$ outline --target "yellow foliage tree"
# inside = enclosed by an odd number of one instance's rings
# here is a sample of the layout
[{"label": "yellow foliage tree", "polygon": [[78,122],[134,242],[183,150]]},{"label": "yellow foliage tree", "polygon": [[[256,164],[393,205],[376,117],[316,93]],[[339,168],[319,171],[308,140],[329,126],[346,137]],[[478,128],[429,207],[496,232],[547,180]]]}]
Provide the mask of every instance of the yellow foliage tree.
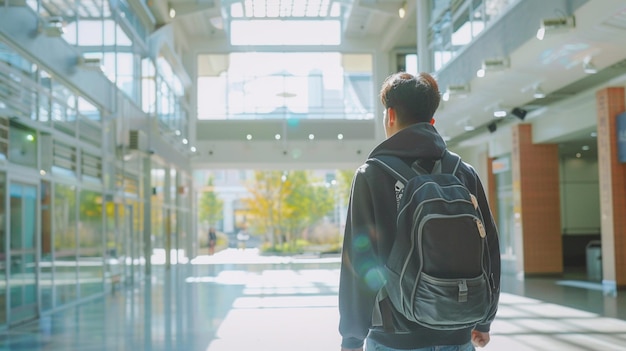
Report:
[{"label": "yellow foliage tree", "polygon": [[251,196],[243,200],[246,206],[249,221],[256,231],[269,234],[272,246],[284,243],[294,243],[296,239],[300,238],[301,233],[321,219],[333,209],[334,203],[332,195],[327,187],[321,182],[312,182],[308,172],[302,171],[256,171],[254,182],[247,187]]},{"label": "yellow foliage tree", "polygon": [[223,217],[223,200],[219,198],[214,190],[213,179],[211,176],[207,182],[207,186],[200,196],[199,203],[199,219],[207,221],[209,226],[215,226]]}]

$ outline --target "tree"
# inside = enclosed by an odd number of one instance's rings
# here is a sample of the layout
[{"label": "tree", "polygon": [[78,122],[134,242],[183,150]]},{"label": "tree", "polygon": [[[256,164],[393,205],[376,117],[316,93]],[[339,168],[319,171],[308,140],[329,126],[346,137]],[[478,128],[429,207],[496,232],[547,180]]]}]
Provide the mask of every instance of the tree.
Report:
[{"label": "tree", "polygon": [[341,196],[343,201],[340,203],[347,204],[349,201],[350,194],[352,182],[355,172],[355,170],[339,170],[338,172],[339,178],[338,176],[339,185],[338,183],[339,191],[339,196]]},{"label": "tree", "polygon": [[223,217],[223,200],[218,197],[214,190],[213,177],[210,177],[207,182],[207,185],[204,191],[201,193],[199,201],[199,219],[202,221],[207,221],[209,226],[215,226]]},{"label": "tree", "polygon": [[281,218],[289,214],[283,214],[284,191],[290,186],[285,175],[280,171],[256,171],[254,174],[254,181],[248,185],[249,197],[242,200],[247,210],[247,219],[257,232],[265,233],[269,234],[269,238],[273,247],[276,243],[280,243],[283,236],[282,229],[280,226]]},{"label": "tree", "polygon": [[286,221],[288,230],[287,233],[289,241],[292,242],[300,238],[301,234],[309,230],[314,226],[330,212],[331,212],[334,206],[333,194],[327,185],[320,180],[311,179],[310,172],[296,171],[289,175],[292,180],[293,189],[287,195],[286,202],[290,211],[290,215]]},{"label": "tree", "polygon": [[302,233],[318,222],[332,210],[334,203],[330,190],[321,182],[313,182],[308,172],[302,171],[283,172],[279,171],[257,171],[255,175],[255,182],[249,186],[250,197],[243,200],[246,205],[251,223],[259,231],[270,234],[271,245],[274,247],[278,244],[286,243],[293,247],[296,240],[300,238]]}]

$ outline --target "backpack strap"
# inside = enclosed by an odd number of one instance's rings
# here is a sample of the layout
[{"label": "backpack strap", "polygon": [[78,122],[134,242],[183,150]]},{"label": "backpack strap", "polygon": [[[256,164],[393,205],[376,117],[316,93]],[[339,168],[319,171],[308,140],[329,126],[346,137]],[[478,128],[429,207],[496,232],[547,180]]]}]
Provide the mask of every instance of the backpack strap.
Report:
[{"label": "backpack strap", "polygon": [[387,155],[381,155],[373,158],[368,159],[366,163],[373,163],[381,166],[384,170],[390,174],[395,178],[399,180],[405,185],[409,180],[419,174],[410,167],[401,159],[395,156]]},{"label": "backpack strap", "polygon": [[459,155],[448,150],[446,150],[443,155],[441,161],[441,172],[451,174],[455,176],[458,169],[461,164],[461,158]]}]

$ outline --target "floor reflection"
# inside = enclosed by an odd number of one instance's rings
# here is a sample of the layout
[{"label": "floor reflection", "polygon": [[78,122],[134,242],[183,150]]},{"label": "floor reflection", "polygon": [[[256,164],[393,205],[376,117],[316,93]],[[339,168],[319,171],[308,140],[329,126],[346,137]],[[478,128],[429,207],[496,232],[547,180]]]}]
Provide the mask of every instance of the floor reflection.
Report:
[{"label": "floor reflection", "polygon": [[[0,350],[42,350],[189,351],[223,351],[256,350],[266,351],[319,350],[339,350],[337,299],[339,272],[339,258],[291,257],[266,257],[252,249],[242,250],[231,249],[212,256],[199,257],[189,262],[168,267],[161,264],[154,264],[151,279],[136,287],[126,287],[104,297],[42,317],[38,320],[0,332]],[[626,320],[620,317],[625,310],[624,295],[616,298],[603,297],[600,291],[563,279],[518,279],[505,276],[498,318],[492,327],[492,340],[487,349],[512,351],[535,350],[622,350],[626,344]]]}]

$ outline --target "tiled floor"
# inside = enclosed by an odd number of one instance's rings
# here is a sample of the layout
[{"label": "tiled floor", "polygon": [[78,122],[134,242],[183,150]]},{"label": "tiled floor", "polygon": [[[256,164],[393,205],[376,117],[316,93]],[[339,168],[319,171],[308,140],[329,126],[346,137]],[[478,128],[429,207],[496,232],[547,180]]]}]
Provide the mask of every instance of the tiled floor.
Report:
[{"label": "tiled floor", "polygon": [[[339,350],[340,337],[337,332],[337,298],[339,263],[337,258],[319,259],[272,257],[260,257],[255,250],[240,251],[232,249],[210,256],[199,257],[190,264],[173,265],[168,271],[161,264],[154,267],[153,279],[142,288],[130,289],[44,317],[37,321],[0,333],[0,350],[76,350],[137,351],[141,350],[228,351],[259,350],[263,351],[322,350]],[[583,288],[575,286],[581,282],[539,278],[521,281],[506,276],[498,317],[492,328],[492,341],[484,350],[626,350],[626,296],[606,297],[592,285]]]}]

